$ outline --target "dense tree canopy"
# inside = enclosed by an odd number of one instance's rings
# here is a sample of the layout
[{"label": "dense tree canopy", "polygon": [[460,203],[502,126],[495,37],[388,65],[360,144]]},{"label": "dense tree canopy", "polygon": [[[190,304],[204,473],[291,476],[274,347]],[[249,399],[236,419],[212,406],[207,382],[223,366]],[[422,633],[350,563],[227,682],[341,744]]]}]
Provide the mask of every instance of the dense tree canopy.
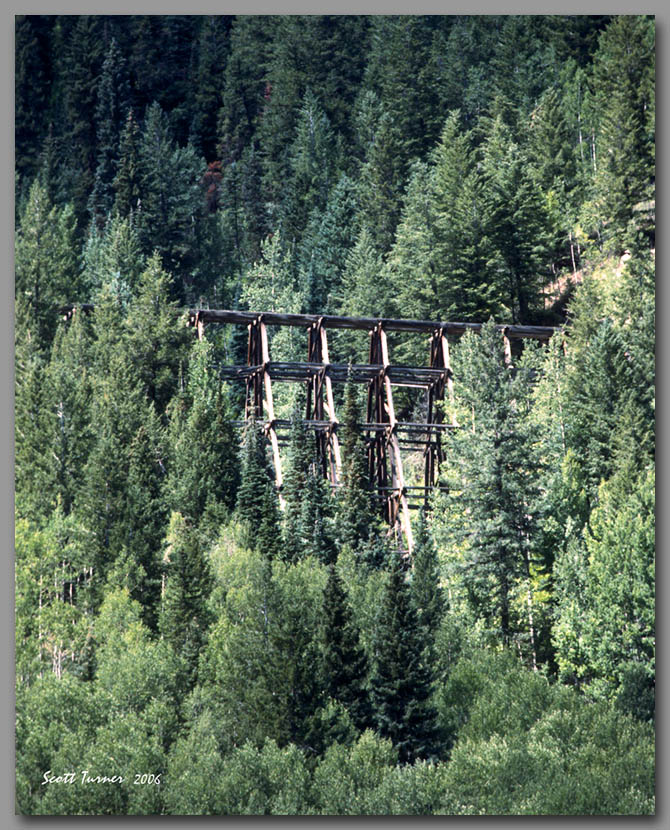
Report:
[{"label": "dense tree canopy", "polygon": [[[654,813],[655,631],[655,190],[655,20],[648,15],[17,15],[15,19],[15,485],[16,809],[19,814],[634,815]],[[281,447],[283,480],[267,443],[271,424],[254,422],[243,384],[221,382],[220,365],[246,363],[246,330],[210,325],[201,339],[187,324],[188,307],[481,322],[482,332],[450,341],[454,396],[448,401],[454,428],[442,437],[438,489],[412,517],[414,548],[385,524],[371,481],[364,393],[353,382],[333,388],[340,452],[337,484],[326,479],[312,430],[301,423],[307,402],[296,384],[273,384],[275,418],[293,425]],[[328,337],[331,362],[367,363],[367,332],[333,331]],[[496,323],[560,326],[549,344],[515,343],[510,356]],[[267,326],[273,360],[304,361],[304,331]],[[428,339],[389,333],[395,363],[427,364]],[[394,404],[404,420],[425,421],[424,392],[398,388]],[[411,450],[403,455],[407,483],[423,483],[424,457]],[[104,784],[86,782],[84,773],[118,778]]]}]

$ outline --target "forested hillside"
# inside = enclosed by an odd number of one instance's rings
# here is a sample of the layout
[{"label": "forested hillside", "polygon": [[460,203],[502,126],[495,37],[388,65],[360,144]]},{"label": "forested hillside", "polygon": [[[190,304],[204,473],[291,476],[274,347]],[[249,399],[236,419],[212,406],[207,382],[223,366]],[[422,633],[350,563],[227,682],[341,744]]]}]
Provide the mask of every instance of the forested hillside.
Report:
[{"label": "forested hillside", "polygon": [[[16,810],[22,814],[650,814],[654,808],[655,570],[654,511],[655,475],[655,24],[649,16],[33,16],[15,17],[15,298]],[[341,487],[331,488],[318,472],[313,435],[300,422],[305,398],[298,384],[275,384],[275,414],[292,422],[279,494],[264,434],[244,420],[244,385],[220,382],[217,366],[246,362],[246,330],[210,325],[201,341],[187,324],[189,307],[485,323],[451,344],[454,423],[428,509],[413,512],[413,552],[382,522],[364,461],[364,397],[351,383],[336,388],[343,470]],[[496,322],[559,327],[549,343],[516,350],[510,370]],[[273,360],[305,360],[306,342],[290,328],[269,328]],[[366,363],[368,338],[340,330],[330,344],[332,361]],[[428,338],[390,337],[397,362],[428,365]],[[395,404],[407,420],[426,419],[419,396],[400,391]],[[408,458],[408,477],[424,469],[419,456]]]}]

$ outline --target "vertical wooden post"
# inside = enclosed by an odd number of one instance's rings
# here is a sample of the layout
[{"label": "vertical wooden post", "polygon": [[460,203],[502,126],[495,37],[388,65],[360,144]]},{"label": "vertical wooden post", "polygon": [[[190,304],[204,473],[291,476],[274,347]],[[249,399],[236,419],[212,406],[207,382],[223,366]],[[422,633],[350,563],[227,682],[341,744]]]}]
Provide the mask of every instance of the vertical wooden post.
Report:
[{"label": "vertical wooden post", "polygon": [[197,336],[199,341],[203,341],[204,337],[205,324],[201,317],[199,310],[196,315]]},{"label": "vertical wooden post", "polygon": [[409,510],[406,495],[406,487],[400,450],[396,431],[397,423],[393,400],[392,387],[387,371],[390,364],[386,334],[380,321],[378,328],[378,334],[383,368],[383,376],[386,395],[386,408],[389,425],[387,432],[387,441],[391,449],[392,475],[393,496],[396,503],[393,509],[393,519],[395,520],[398,514],[398,507],[401,508],[400,522],[406,538],[410,555],[413,548],[413,538],[409,516]]},{"label": "vertical wooden post", "polygon": [[284,509],[285,505],[281,492],[283,481],[278,441],[274,424],[275,420],[271,382],[268,366],[270,362],[267,330],[261,315],[257,322],[260,335],[260,341],[263,370],[263,379],[265,391],[265,406],[268,418],[268,422],[265,427],[266,433],[271,441],[275,470],[276,484],[281,508]]},{"label": "vertical wooden post", "polygon": [[503,330],[504,354],[504,362],[506,367],[511,367],[512,361],[511,344],[508,335],[508,329],[506,326]]},{"label": "vertical wooden post", "polygon": [[451,422],[455,427],[457,424],[454,402],[453,375],[450,365],[450,356],[448,340],[443,328],[440,331],[440,341],[442,352],[442,359],[447,375],[446,383],[449,399],[449,403],[451,411]]},{"label": "vertical wooden post", "polygon": [[[388,481],[387,466],[386,440],[379,430],[374,429],[368,435],[368,462],[370,483],[376,482],[379,493],[384,495],[385,499],[384,514],[386,521],[391,521],[391,511],[390,500],[385,494]],[[385,423],[388,419],[383,400],[383,376],[384,372],[383,367],[381,373],[370,381],[368,385],[367,420],[372,423]],[[379,325],[369,332],[370,339],[369,360],[370,365],[378,365],[382,362],[379,332]]]},{"label": "vertical wooden post", "polygon": [[341,478],[341,472],[342,466],[339,442],[336,432],[338,421],[335,412],[334,400],[331,379],[328,373],[327,367],[330,363],[329,358],[326,329],[322,325],[321,321],[319,321],[319,327],[321,343],[321,355],[322,361],[326,368],[324,377],[326,393],[326,400],[325,407],[329,417],[330,423],[330,427],[328,435],[329,439],[329,446],[331,477],[332,483],[336,485]]}]

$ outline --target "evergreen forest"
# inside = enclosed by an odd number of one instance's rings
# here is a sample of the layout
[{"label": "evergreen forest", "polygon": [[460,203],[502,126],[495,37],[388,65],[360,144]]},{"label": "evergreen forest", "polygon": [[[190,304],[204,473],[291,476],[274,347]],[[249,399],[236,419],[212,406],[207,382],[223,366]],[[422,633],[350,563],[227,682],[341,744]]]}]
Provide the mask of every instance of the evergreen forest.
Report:
[{"label": "evergreen forest", "polygon": [[[25,815],[646,815],[655,813],[655,19],[645,15],[355,15],[27,15],[15,17],[15,548],[16,812]],[[421,510],[412,511],[413,549],[383,522],[365,461],[365,388],[351,382],[335,385],[343,475],[336,489],[318,471],[313,433],[304,426],[305,385],[274,384],[276,417],[290,420],[279,493],[266,436],[245,417],[245,384],[220,381],[219,366],[246,363],[246,328],[209,325],[199,340],[187,311],[201,308],[482,323],[482,328],[450,342],[454,393],[437,486]],[[557,327],[548,344],[523,341],[507,366],[500,323]],[[305,361],[306,341],[295,329],[268,326],[273,360]],[[394,332],[388,344],[398,364],[428,366],[429,339]],[[342,330],[330,339],[331,361],[367,363],[367,334]],[[406,421],[426,420],[422,395],[398,389],[395,407]],[[406,475],[414,483],[423,475],[423,457],[408,454]]]}]

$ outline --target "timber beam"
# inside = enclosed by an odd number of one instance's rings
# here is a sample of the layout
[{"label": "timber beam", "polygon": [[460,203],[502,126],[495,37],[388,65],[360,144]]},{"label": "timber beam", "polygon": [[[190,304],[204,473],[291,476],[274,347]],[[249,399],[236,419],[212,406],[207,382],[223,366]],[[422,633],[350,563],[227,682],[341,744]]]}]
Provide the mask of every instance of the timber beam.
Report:
[{"label": "timber beam", "polygon": [[[380,324],[385,331],[424,333],[431,334],[438,328],[446,335],[460,336],[470,330],[478,334],[483,324],[466,322],[434,321],[388,318],[347,317],[332,315],[298,314],[274,312],[264,312],[262,316],[267,325],[302,327],[307,329],[316,324],[329,329],[345,329],[370,331]],[[259,313],[231,310],[199,309],[188,312],[191,325],[197,325],[197,320],[207,324],[227,324],[248,325],[259,317]],[[502,332],[506,329],[509,340],[527,339],[549,340],[558,329],[554,327],[519,325],[498,325],[497,328]]]}]

